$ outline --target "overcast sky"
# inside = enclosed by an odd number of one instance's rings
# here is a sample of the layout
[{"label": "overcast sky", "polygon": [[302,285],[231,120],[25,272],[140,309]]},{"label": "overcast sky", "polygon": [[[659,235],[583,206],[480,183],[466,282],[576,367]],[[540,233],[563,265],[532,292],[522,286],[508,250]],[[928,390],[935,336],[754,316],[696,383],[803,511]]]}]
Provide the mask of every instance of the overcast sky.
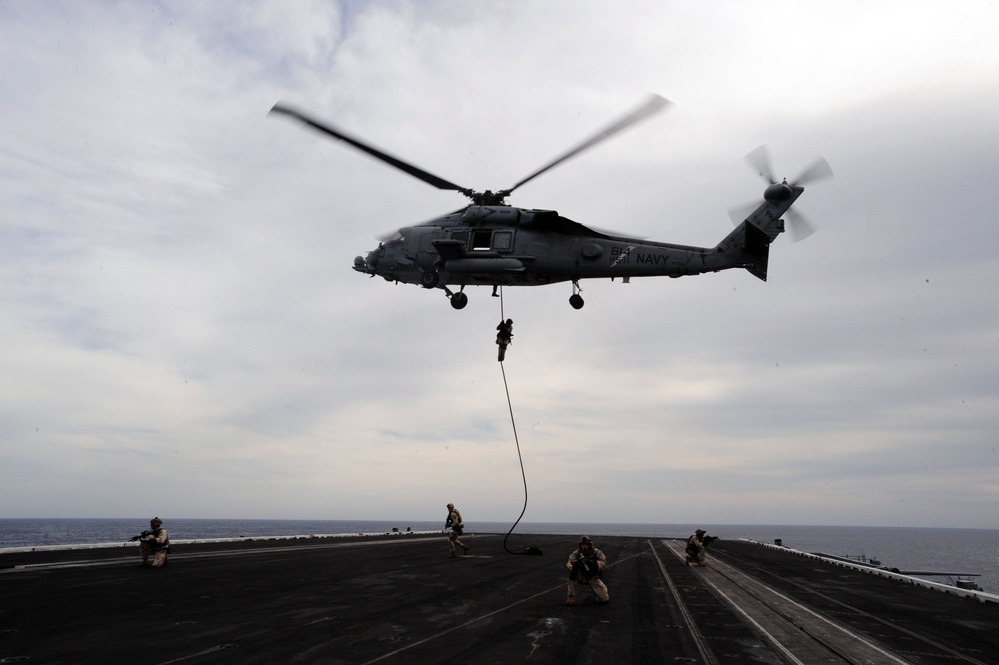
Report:
[{"label": "overcast sky", "polygon": [[727,210],[760,199],[765,185],[742,157],[768,143],[778,176],[794,177],[822,154],[837,176],[809,187],[795,206],[819,231],[800,244],[783,235],[771,247],[768,283],[740,270],[692,277],[583,282],[584,309],[569,307],[570,284],[504,289],[504,313],[515,320],[515,337],[504,364],[530,492],[526,521],[999,527],[999,202],[999,58],[996,3],[514,1],[188,3],[0,2],[0,517],[147,517],[435,520],[452,500],[469,521],[515,521],[525,495],[494,337],[501,306],[488,287],[470,288],[467,308],[453,311],[442,292],[366,278],[350,268],[384,233],[455,210],[466,202],[268,111],[278,100],[294,105],[442,177],[477,190],[508,187],[655,92],[675,106],[516,190],[511,205],[555,210],[578,222],[664,242],[712,247],[732,229]]}]

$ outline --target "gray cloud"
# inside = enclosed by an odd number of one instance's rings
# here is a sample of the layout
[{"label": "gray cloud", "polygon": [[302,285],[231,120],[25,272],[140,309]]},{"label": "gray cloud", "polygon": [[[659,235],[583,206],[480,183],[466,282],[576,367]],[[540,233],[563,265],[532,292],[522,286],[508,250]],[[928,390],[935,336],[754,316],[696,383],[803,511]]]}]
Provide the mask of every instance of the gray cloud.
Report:
[{"label": "gray cloud", "polygon": [[431,519],[446,500],[458,501],[473,519],[513,521],[523,493],[506,397],[491,335],[501,304],[484,289],[470,289],[470,306],[454,312],[439,293],[359,277],[349,266],[381,234],[459,208],[464,202],[266,111],[278,100],[296,104],[447,179],[479,189],[507,187],[654,91],[675,101],[675,108],[517,190],[511,204],[554,209],[582,223],[677,243],[712,246],[731,229],[726,210],[760,197],[762,184],[741,159],[752,147],[769,142],[777,171],[792,178],[821,154],[832,164],[837,179],[810,187],[797,206],[820,231],[803,243],[775,242],[768,284],[736,271],[690,278],[583,283],[586,308],[571,310],[568,285],[504,290],[504,312],[515,319],[517,335],[505,367],[533,499],[526,520],[781,523],[997,527],[996,422],[999,328],[992,290],[999,252],[995,196],[999,60],[992,43],[995,8],[981,2],[956,11],[888,4],[827,7],[663,5],[659,3],[512,3],[483,12],[464,2],[301,4],[207,6],[0,3],[2,223],[0,227],[0,395],[0,505],[5,516],[130,516],[134,511],[195,517]]}]

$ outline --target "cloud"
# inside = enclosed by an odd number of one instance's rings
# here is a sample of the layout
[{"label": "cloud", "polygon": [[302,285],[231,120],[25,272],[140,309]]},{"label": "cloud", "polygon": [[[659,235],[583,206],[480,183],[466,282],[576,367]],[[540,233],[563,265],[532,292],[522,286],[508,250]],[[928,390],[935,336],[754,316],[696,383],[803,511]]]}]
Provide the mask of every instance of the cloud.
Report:
[{"label": "cloud", "polygon": [[[995,230],[997,56],[988,31],[995,8],[976,2],[961,10],[885,5],[787,9],[765,2],[714,7],[653,3],[514,3],[488,9],[444,1],[214,5],[0,4],[2,112],[0,262],[0,377],[0,502],[6,516],[124,516],[154,482],[166,485],[151,512],[188,517],[430,519],[451,499],[477,520],[514,520],[524,497],[516,444],[521,446],[531,489],[527,520],[843,524],[996,527],[995,430],[997,316],[991,304],[999,239]],[[570,284],[504,290],[502,300],[470,287],[468,308],[455,312],[440,292],[361,278],[350,266],[385,233],[459,208],[465,202],[268,111],[278,101],[293,104],[439,176],[476,189],[508,187],[640,101],[649,91],[665,95],[675,107],[516,190],[513,205],[556,210],[578,222],[662,241],[711,247],[732,229],[725,210],[760,197],[764,185],[741,159],[761,142],[770,144],[776,173],[793,177],[823,154],[837,178],[811,186],[796,206],[820,231],[803,243],[775,242],[766,284],[739,270],[688,278],[583,282],[584,309],[569,308]],[[492,337],[501,313],[517,321],[506,370],[514,423]]]}]

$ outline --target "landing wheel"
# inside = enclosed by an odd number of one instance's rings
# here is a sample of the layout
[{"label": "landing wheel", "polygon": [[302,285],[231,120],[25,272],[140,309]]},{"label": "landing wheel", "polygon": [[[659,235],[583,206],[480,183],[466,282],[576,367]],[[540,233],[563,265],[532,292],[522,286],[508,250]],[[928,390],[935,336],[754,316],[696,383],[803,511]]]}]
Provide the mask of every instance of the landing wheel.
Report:
[{"label": "landing wheel", "polygon": [[420,276],[420,283],[424,288],[431,289],[438,286],[440,279],[439,273],[435,271],[422,272]]},{"label": "landing wheel", "polygon": [[450,299],[450,303],[453,308],[457,310],[463,309],[467,304],[468,300],[468,296],[462,292],[458,292],[453,294]]}]

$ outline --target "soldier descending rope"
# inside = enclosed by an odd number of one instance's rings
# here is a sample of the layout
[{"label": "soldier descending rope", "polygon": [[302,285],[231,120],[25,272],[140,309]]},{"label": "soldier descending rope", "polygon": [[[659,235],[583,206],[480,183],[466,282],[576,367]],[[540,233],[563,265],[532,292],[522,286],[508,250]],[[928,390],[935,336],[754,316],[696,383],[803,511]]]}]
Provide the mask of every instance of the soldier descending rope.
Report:
[{"label": "soldier descending rope", "polygon": [[499,347],[498,354],[498,361],[503,362],[505,358],[506,349],[512,342],[512,327],[513,323],[512,319],[506,319],[505,321],[501,320],[497,327],[496,343]]}]

